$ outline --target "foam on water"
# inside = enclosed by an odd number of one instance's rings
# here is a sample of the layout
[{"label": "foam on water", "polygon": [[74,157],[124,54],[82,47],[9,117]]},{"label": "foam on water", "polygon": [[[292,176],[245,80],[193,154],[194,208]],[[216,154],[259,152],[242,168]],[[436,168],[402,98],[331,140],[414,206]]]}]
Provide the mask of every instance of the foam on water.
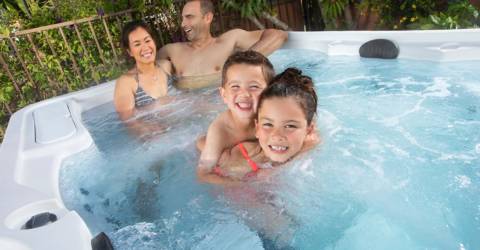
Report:
[{"label": "foam on water", "polygon": [[271,249],[289,246],[299,249],[480,249],[480,108],[479,95],[480,77],[477,73],[480,62],[441,63],[405,60],[382,60],[347,57],[327,57],[318,52],[303,50],[283,50],[271,56],[277,72],[292,66],[300,68],[314,79],[319,101],[317,124],[323,141],[320,146],[298,157],[264,180],[250,182],[239,188],[222,188],[196,182],[195,167],[199,155],[195,148],[195,139],[205,133],[209,123],[225,108],[215,89],[176,94],[175,100],[138,115],[130,121],[140,121],[149,128],[134,133],[116,118],[112,103],[86,113],[83,117],[95,141],[95,146],[64,161],[61,171],[61,192],[66,206],[79,212],[94,234],[105,230],[117,249]]}]

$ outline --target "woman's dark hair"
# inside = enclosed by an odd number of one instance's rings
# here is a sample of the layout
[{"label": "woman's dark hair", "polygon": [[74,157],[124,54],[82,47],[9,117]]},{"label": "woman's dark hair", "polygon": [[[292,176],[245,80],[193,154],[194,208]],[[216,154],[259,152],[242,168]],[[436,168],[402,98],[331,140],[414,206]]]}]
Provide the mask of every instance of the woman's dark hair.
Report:
[{"label": "woman's dark hair", "polygon": [[[296,68],[287,68],[286,70],[274,77],[267,88],[262,93],[259,98],[259,102],[257,110],[260,110],[264,101],[276,97],[294,97],[297,102],[300,106],[305,115],[308,125],[310,125],[317,110],[317,97],[312,79],[308,76],[302,75],[302,71]],[[257,120],[258,118],[258,111],[257,113]]]},{"label": "woman's dark hair", "polygon": [[232,65],[242,64],[254,66],[260,66],[265,80],[268,85],[274,76],[274,70],[273,66],[269,60],[262,54],[258,52],[251,50],[243,51],[236,52],[228,57],[223,67],[222,74],[222,87],[224,86],[227,80],[227,73],[230,67],[234,66]]},{"label": "woman's dark hair", "polygon": [[124,25],[121,34],[121,46],[126,54],[128,56],[127,52],[129,48],[129,34],[139,28],[141,28],[145,30],[152,38],[158,50],[159,46],[159,45],[156,32],[153,31],[148,24],[147,24],[141,20],[134,20],[129,22]]}]

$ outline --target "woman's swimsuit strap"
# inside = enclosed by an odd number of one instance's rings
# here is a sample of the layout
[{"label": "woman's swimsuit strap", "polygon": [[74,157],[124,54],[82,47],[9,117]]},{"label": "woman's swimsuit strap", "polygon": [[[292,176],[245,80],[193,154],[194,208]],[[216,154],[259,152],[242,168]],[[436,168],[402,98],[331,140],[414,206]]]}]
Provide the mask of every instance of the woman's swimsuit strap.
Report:
[{"label": "woman's swimsuit strap", "polygon": [[135,106],[137,106],[137,107],[146,105],[156,100],[154,98],[147,94],[144,90],[140,85],[139,79],[138,70],[136,70],[134,78],[135,78],[137,84],[137,88],[135,94]]}]

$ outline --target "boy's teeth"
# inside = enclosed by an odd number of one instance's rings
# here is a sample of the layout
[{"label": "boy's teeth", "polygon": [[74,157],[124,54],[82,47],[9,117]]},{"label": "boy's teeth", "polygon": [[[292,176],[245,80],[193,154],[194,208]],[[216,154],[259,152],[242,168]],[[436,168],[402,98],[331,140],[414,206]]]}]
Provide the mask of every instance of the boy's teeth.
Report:
[{"label": "boy's teeth", "polygon": [[236,104],[241,108],[246,109],[247,108],[251,108],[252,104],[250,103],[240,103],[242,102]]},{"label": "boy's teeth", "polygon": [[287,150],[287,147],[281,146],[274,146],[272,145],[270,146],[273,150],[278,151],[283,151]]}]

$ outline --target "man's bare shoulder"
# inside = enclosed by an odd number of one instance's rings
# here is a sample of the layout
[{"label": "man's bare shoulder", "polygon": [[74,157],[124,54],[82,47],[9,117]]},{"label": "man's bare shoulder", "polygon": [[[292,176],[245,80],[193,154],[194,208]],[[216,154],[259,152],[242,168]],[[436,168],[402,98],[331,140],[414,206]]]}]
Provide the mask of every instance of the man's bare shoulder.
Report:
[{"label": "man's bare shoulder", "polygon": [[166,59],[171,60],[175,58],[180,58],[184,56],[186,51],[189,51],[189,48],[186,42],[177,42],[175,43],[170,43],[165,45],[159,50],[158,54],[159,54],[158,58],[161,59]]},{"label": "man's bare shoulder", "polygon": [[172,51],[176,51],[181,50],[188,46],[188,43],[186,42],[176,42],[174,43],[170,43],[165,45],[160,49],[162,50],[171,52]]},{"label": "man's bare shoulder", "polygon": [[163,46],[161,50],[161,54],[163,52],[167,52],[168,54],[173,53],[171,54],[175,53],[175,54],[186,50],[187,49],[191,48],[190,47],[188,44],[188,42],[178,42],[174,43],[170,43]]}]

